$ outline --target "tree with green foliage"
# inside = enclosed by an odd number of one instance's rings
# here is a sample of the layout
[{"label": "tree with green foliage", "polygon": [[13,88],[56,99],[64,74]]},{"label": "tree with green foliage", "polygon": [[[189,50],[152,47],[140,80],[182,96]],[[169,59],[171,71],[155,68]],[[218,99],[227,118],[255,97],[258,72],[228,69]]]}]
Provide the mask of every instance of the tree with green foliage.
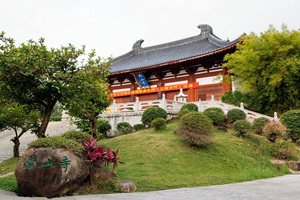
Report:
[{"label": "tree with green foliage", "polygon": [[39,112],[32,110],[27,106],[21,105],[16,104],[18,103],[6,103],[0,102],[0,132],[4,131],[5,130],[13,130],[15,134],[11,140],[14,143],[13,152],[14,157],[19,157],[19,154],[20,138],[24,133],[33,129],[37,127],[38,125]]},{"label": "tree with green foliage", "polygon": [[300,30],[288,30],[286,26],[282,25],[281,31],[276,30],[273,26],[270,26],[268,30],[262,33],[258,36],[256,34],[252,33],[243,37],[243,42],[237,45],[237,50],[232,54],[226,55],[224,60],[226,61],[223,66],[229,68],[229,72],[234,74],[237,79],[241,82],[243,92],[250,92],[257,100],[261,104],[262,112],[269,113],[276,111],[280,114],[291,109],[299,108],[300,104],[300,95],[299,91],[300,87]]},{"label": "tree with green foliage", "polygon": [[111,104],[112,99],[108,98],[109,94],[107,78],[110,72],[110,63],[106,60],[96,56],[95,51],[89,54],[88,60],[74,76],[72,82],[69,83],[68,88],[69,95],[73,97],[66,100],[66,108],[70,115],[89,122],[89,127],[91,134],[95,137],[97,137],[97,133],[96,129],[97,121],[98,116]]},{"label": "tree with green foliage", "polygon": [[78,50],[70,44],[69,46],[58,49],[54,49],[48,50],[44,43],[44,39],[42,38],[37,42],[30,40],[26,43],[22,43],[20,46],[16,46],[14,40],[5,36],[3,31],[0,35],[0,92],[5,98],[10,99],[22,105],[28,105],[34,110],[40,111],[43,115],[42,120],[37,132],[37,137],[43,137],[48,126],[49,120],[56,102],[65,103],[66,99],[71,98],[74,94],[69,92],[69,85],[73,78],[79,71],[78,64],[78,57],[84,54],[84,47]]},{"label": "tree with green foliage", "polygon": [[284,124],[288,128],[287,132],[288,132],[290,137],[291,137],[293,142],[296,142],[300,140],[300,109],[296,109],[298,110],[291,110],[283,114],[280,120],[282,124]]}]

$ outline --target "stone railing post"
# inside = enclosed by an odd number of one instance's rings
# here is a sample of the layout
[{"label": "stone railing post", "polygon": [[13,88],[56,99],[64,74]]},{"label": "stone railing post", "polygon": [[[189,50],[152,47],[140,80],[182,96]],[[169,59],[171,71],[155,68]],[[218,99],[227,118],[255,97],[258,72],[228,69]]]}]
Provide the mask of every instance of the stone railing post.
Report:
[{"label": "stone railing post", "polygon": [[279,121],[277,113],[278,112],[274,112],[274,119],[277,123]]},{"label": "stone railing post", "polygon": [[214,95],[211,95],[211,106],[214,107],[215,105]]},{"label": "stone railing post", "polygon": [[115,114],[117,112],[117,108],[115,100],[113,100],[113,103],[111,107],[112,109],[111,108],[112,114]]},{"label": "stone railing post", "polygon": [[174,97],[173,104],[173,111],[178,112],[179,110],[178,106],[179,108],[178,103],[178,102],[176,98],[176,94]]},{"label": "stone railing post", "polygon": [[200,112],[202,109],[202,102],[200,98],[198,103],[199,105],[198,109],[199,109]]},{"label": "stone railing post", "polygon": [[69,121],[71,117],[68,115],[66,110],[63,110],[62,113],[62,118],[61,116],[62,120],[63,121]]},{"label": "stone railing post", "polygon": [[242,102],[241,101],[240,108],[242,110],[244,110],[244,106]]},{"label": "stone railing post", "polygon": [[163,109],[167,111],[167,102],[165,96],[165,94],[162,95],[161,105]]},{"label": "stone railing post", "polygon": [[137,112],[139,111],[139,97],[136,97],[136,103],[135,101],[134,111]]}]

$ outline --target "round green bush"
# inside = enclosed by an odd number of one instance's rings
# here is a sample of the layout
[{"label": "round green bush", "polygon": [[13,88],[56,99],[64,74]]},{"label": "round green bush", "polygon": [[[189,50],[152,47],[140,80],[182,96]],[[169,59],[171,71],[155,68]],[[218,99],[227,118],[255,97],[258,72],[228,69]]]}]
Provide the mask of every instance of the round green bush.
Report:
[{"label": "round green bush", "polygon": [[221,130],[226,131],[232,128],[233,124],[228,119],[227,115],[224,115],[224,121],[218,124],[218,129]]},{"label": "round green bush", "polygon": [[298,152],[294,144],[285,141],[283,142],[277,143],[272,143],[270,146],[270,151],[273,157],[277,159],[290,160],[297,160],[297,154]]},{"label": "round green bush", "polygon": [[229,110],[227,114],[228,118],[231,122],[235,122],[237,120],[244,120],[246,119],[246,115],[245,112],[239,109],[233,109]]},{"label": "round green bush", "polygon": [[186,109],[183,110],[180,110],[177,115],[178,119],[179,120],[180,120],[182,116],[190,112],[192,112]]},{"label": "round green bush", "polygon": [[282,115],[282,116],[280,120],[282,124],[288,127],[288,130],[287,130],[290,137],[292,138],[293,142],[298,142],[296,141],[300,140],[300,110],[291,110],[286,112]]},{"label": "round green bush", "polygon": [[224,121],[224,113],[222,109],[220,108],[215,107],[211,107],[206,109],[205,109],[203,113],[204,114],[209,118],[211,119],[214,125],[218,125]]},{"label": "round green bush", "polygon": [[81,143],[85,142],[85,141],[87,137],[91,137],[91,135],[87,133],[81,131],[77,131],[73,130],[75,131],[69,131],[65,133],[62,135],[61,136],[68,139],[74,140],[79,143]]},{"label": "round green bush", "polygon": [[161,130],[166,128],[166,120],[162,118],[158,118],[154,119],[151,123],[151,127],[152,127],[156,130]]},{"label": "round green bush", "polygon": [[260,135],[264,134],[263,133],[263,129],[265,125],[269,120],[267,118],[262,117],[254,119],[253,123],[252,128],[253,133]]},{"label": "round green bush", "polygon": [[192,103],[188,103],[184,104],[180,110],[186,110],[184,109],[191,111],[198,111],[198,106],[196,104]]},{"label": "round green bush", "polygon": [[131,125],[127,122],[121,122],[117,124],[117,129],[120,134],[125,134],[132,133],[133,131],[133,129]]},{"label": "round green bush", "polygon": [[176,132],[191,144],[194,145],[199,146],[203,146],[208,144],[212,142],[214,131],[213,125],[210,119],[202,113],[198,112],[192,112],[188,113],[183,116],[182,117],[178,123],[178,126]]},{"label": "round green bush", "polygon": [[251,123],[246,121],[247,120],[238,120],[234,122],[233,127],[236,132],[241,136],[242,136],[246,133],[251,129]]},{"label": "round green bush", "polygon": [[103,136],[107,136],[107,134],[106,133],[111,130],[111,126],[107,120],[103,119],[98,119],[96,123],[96,127],[98,132],[103,134]]},{"label": "round green bush", "polygon": [[151,125],[151,123],[153,119],[160,118],[167,119],[167,112],[163,109],[159,107],[151,107],[147,109],[146,109],[143,114],[141,120],[143,124],[148,126],[149,128]]},{"label": "round green bush", "polygon": [[145,125],[143,124],[135,124],[133,127],[134,130],[137,131],[145,129]]}]

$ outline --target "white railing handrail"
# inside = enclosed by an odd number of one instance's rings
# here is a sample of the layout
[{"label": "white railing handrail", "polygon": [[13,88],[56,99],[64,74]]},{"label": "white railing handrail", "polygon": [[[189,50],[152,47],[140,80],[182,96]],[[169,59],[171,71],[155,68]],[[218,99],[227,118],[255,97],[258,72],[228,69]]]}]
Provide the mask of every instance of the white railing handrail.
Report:
[{"label": "white railing handrail", "polygon": [[[120,103],[116,104],[115,99],[112,104],[106,109],[103,114],[112,114],[125,113],[142,112],[146,110],[147,108],[155,106],[161,107],[167,111],[171,111],[176,112],[180,111],[181,107],[188,102],[176,101],[175,97],[174,100],[170,100],[166,99],[164,94],[163,93],[162,99],[143,101],[139,101],[139,100],[138,96],[135,102]],[[275,112],[273,118],[256,112],[245,109],[243,103],[241,103],[240,107],[221,102],[222,101],[217,101],[215,100],[213,94],[211,100],[207,101],[203,101],[199,100],[198,102],[190,102],[197,105],[199,109],[199,111],[203,112],[206,108],[213,107],[217,107],[221,108],[226,114],[230,109],[239,109],[243,110],[246,114],[247,116],[247,120],[252,122],[255,119],[260,117],[264,117],[270,120],[274,119],[274,120],[278,121],[277,113]]]}]

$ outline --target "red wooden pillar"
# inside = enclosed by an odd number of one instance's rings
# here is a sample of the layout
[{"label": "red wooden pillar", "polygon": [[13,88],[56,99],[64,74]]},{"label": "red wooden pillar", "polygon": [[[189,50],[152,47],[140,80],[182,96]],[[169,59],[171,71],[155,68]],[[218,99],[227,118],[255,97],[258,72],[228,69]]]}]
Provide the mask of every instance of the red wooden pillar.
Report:
[{"label": "red wooden pillar", "polygon": [[[187,101],[189,102],[193,102],[197,101],[198,95],[198,89],[193,88],[189,88],[191,89],[188,89],[188,97]],[[195,78],[194,75],[195,73],[198,69],[198,67],[190,67],[186,69],[186,72],[189,74],[188,83],[192,83],[195,82]]]},{"label": "red wooden pillar", "polygon": [[222,89],[222,93],[224,96],[225,92],[230,91],[232,90],[231,83],[231,76],[226,67],[225,69],[224,67],[223,72],[223,80]]}]

